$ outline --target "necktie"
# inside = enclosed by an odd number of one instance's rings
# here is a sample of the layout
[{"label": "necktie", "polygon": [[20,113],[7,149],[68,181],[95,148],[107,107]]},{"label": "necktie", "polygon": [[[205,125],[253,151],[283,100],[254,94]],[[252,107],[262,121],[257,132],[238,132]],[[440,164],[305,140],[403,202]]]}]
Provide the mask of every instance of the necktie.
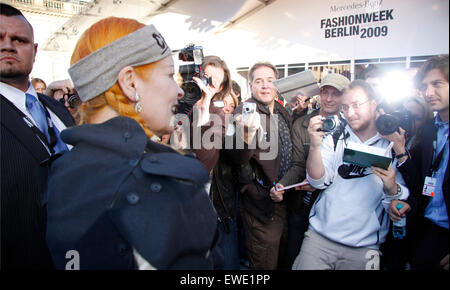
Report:
[{"label": "necktie", "polygon": [[[28,110],[32,116],[37,125],[39,129],[46,137],[49,144],[51,143],[50,136],[48,131],[49,127],[47,123],[47,119],[44,108],[34,95],[26,93],[26,106]],[[52,124],[57,140],[57,142],[53,149],[54,149],[55,153],[58,153],[62,151],[68,150],[66,145],[60,138],[59,130]]]},{"label": "necktie", "polygon": [[36,124],[39,129],[46,137],[48,141],[50,140],[48,132],[48,127],[46,115],[43,107],[40,103],[35,96],[32,95],[27,93],[26,96],[26,107]]},{"label": "necktie", "polygon": [[58,153],[64,151],[68,151],[68,147],[67,146],[62,140],[60,137],[60,133],[58,129],[53,125],[54,130],[57,138],[57,142],[55,146],[54,147],[55,153]]}]

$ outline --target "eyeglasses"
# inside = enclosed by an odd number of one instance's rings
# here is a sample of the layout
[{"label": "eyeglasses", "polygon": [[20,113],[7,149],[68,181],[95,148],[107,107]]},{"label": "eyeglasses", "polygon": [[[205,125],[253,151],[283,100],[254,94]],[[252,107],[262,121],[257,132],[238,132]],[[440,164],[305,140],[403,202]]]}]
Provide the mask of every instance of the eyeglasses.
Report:
[{"label": "eyeglasses", "polygon": [[358,110],[360,106],[361,107],[364,104],[370,101],[370,99],[369,99],[364,102],[360,103],[353,103],[349,105],[351,106],[344,104],[342,106],[342,110],[345,112],[349,110],[350,106],[355,110]]}]

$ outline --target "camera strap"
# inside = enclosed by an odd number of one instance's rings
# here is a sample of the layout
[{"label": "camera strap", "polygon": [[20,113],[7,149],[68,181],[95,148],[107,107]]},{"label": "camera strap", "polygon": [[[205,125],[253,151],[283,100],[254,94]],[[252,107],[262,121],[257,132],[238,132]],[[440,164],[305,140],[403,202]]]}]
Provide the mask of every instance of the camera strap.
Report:
[{"label": "camera strap", "polygon": [[57,138],[54,125],[47,108],[45,104],[42,102],[46,116],[48,129],[49,139],[50,137],[49,147],[52,155],[55,153],[54,148],[57,143]]},{"label": "camera strap", "polygon": [[346,139],[351,135],[347,132],[345,132],[345,128],[347,123],[345,119],[340,116],[339,117],[340,123],[339,127],[340,126],[339,130],[338,130],[332,134],[334,146],[334,151],[336,151],[337,144],[339,140],[341,135],[345,135],[343,139],[345,144],[346,144]]},{"label": "camera strap", "polygon": [[[449,137],[447,137],[447,139],[442,149],[434,159],[434,163],[433,161],[431,168],[430,166],[430,176],[433,176],[433,173],[437,171],[442,160],[444,154],[445,148],[445,144],[448,143],[449,139]],[[436,138],[433,142],[433,156],[435,156],[437,149],[437,136]]]}]

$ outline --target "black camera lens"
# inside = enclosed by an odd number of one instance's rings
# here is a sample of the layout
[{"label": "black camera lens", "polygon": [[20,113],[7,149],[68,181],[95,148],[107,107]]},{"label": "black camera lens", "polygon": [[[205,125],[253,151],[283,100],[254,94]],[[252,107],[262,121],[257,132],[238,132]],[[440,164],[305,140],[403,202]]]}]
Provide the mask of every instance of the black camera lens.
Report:
[{"label": "black camera lens", "polygon": [[184,91],[184,95],[182,99],[185,103],[192,105],[193,105],[201,98],[202,94],[202,92],[199,86],[193,81],[187,81],[189,82],[184,82],[181,86],[182,90]]},{"label": "black camera lens", "polygon": [[333,116],[329,117],[328,117],[323,120],[323,126],[322,130],[325,132],[330,132],[336,129],[337,124]]},{"label": "black camera lens", "polygon": [[68,96],[68,100],[69,106],[73,109],[74,109],[80,105],[81,104],[81,100],[80,99],[76,94],[73,94]]},{"label": "black camera lens", "polygon": [[399,120],[395,116],[388,114],[384,114],[380,116],[379,116],[377,120],[376,121],[376,127],[377,129],[380,134],[385,136],[390,135],[399,130]]}]

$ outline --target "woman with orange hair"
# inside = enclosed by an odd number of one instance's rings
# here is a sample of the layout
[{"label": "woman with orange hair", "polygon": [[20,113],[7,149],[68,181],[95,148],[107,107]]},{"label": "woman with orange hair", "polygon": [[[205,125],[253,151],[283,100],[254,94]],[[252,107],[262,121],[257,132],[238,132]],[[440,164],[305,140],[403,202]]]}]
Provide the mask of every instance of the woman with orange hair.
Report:
[{"label": "woman with orange hair", "polygon": [[147,26],[131,19],[110,17],[97,22],[84,32],[73,51],[69,73],[83,104],[79,107],[80,125],[62,132],[62,139],[74,146],[72,150],[58,158],[51,164],[47,195],[48,220],[47,241],[56,268],[104,269],[211,269],[214,263],[213,258],[217,217],[203,187],[208,180],[208,174],[197,159],[179,153],[168,146],[151,141],[152,135],[161,136],[173,131],[171,120],[178,99],[183,96],[183,92],[174,80],[174,65],[170,50],[161,34],[151,25]]}]

